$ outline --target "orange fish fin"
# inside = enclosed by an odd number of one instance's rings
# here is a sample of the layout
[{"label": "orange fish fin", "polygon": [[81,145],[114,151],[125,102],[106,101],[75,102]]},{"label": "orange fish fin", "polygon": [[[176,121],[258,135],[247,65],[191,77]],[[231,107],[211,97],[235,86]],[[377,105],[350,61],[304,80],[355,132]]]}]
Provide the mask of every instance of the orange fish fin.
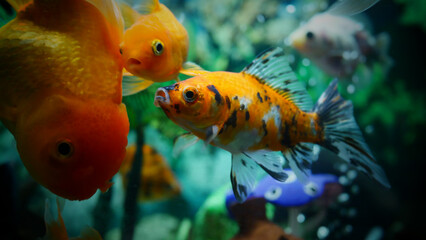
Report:
[{"label": "orange fish fin", "polygon": [[180,69],[180,73],[186,75],[191,76],[195,76],[205,74],[209,72],[210,71],[205,70],[197,64],[192,62],[185,62],[183,65],[181,71]]},{"label": "orange fish fin", "polygon": [[24,10],[26,6],[30,4],[30,3],[34,1],[32,0],[7,0],[8,3],[13,7],[16,12],[18,12]]},{"label": "orange fish fin", "polygon": [[122,74],[124,76],[135,76],[133,74],[126,70],[128,69],[124,68],[123,67]]},{"label": "orange fish fin", "polygon": [[144,90],[153,84],[155,82],[148,80],[146,80],[136,76],[124,76],[123,79],[122,86],[123,96],[127,96],[138,93],[139,92]]},{"label": "orange fish fin", "polygon": [[191,133],[186,133],[182,135],[177,137],[174,141],[173,151],[172,154],[174,158],[178,157],[183,150],[195,144],[200,140],[198,137]]},{"label": "orange fish fin", "polygon": [[45,212],[44,217],[45,221],[46,233],[44,239],[68,239],[68,235],[67,234],[65,225],[62,217],[61,212],[63,209],[64,200],[62,203],[59,199],[56,202],[58,215],[58,219],[56,221],[54,217],[53,218],[53,213],[51,208],[50,207],[49,201],[50,200],[46,199],[45,204]]},{"label": "orange fish fin", "polygon": [[262,84],[264,84],[268,86],[288,100],[292,102],[302,110],[304,111],[308,111],[312,110],[313,104],[312,99],[303,85],[297,78],[296,74],[293,72],[285,55],[281,48],[273,48],[262,53],[240,72],[244,75],[249,75],[253,77]]},{"label": "orange fish fin", "polygon": [[109,24],[108,26],[110,33],[110,38],[113,39],[117,46],[122,42],[124,30],[124,23],[123,18],[121,14],[120,9],[117,4],[114,0],[85,0],[95,6],[103,15],[106,19],[106,20]]},{"label": "orange fish fin", "polygon": [[122,1],[119,2],[121,3],[119,3],[122,16],[123,16],[125,29],[126,29],[132,26],[137,20],[141,15],[134,9],[126,3]]},{"label": "orange fish fin", "polygon": [[159,0],[140,0],[138,1],[132,1],[134,2],[132,6],[135,9],[140,13],[143,14],[149,14],[155,11],[161,10],[160,9],[160,4]]}]

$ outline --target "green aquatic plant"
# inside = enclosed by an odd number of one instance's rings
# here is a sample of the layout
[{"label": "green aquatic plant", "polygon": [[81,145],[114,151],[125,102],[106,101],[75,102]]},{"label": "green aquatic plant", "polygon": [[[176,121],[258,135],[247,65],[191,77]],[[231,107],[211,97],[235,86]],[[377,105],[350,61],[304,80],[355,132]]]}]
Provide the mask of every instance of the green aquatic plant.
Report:
[{"label": "green aquatic plant", "polygon": [[395,0],[395,2],[406,5],[404,7],[404,11],[401,17],[400,16],[400,21],[404,24],[410,25],[413,24],[419,25],[425,32],[426,30],[426,1],[422,0]]}]

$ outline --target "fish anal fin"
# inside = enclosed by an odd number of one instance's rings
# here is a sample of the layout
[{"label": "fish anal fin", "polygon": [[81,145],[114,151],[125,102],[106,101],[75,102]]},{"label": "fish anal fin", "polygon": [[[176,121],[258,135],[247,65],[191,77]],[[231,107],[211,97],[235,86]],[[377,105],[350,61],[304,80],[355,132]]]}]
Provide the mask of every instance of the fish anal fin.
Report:
[{"label": "fish anal fin", "polygon": [[311,173],[310,169],[311,169],[312,162],[316,160],[318,156],[316,151],[314,149],[315,144],[309,143],[300,143],[296,145],[283,151],[282,152],[285,158],[289,163],[290,167],[296,175],[299,181],[304,184],[308,184],[308,178]]},{"label": "fish anal fin", "polygon": [[254,188],[256,177],[257,167],[254,161],[246,156],[242,153],[232,154],[232,164],[230,177],[235,198],[241,203],[245,201],[253,190]]},{"label": "fish anal fin", "polygon": [[284,182],[288,177],[283,168],[284,162],[285,164],[285,160],[284,158],[280,152],[274,152],[266,150],[257,150],[259,151],[245,152],[244,153],[245,155],[256,162],[258,165],[272,177],[278,181]]},{"label": "fish anal fin", "polygon": [[210,71],[205,70],[201,67],[195,63],[191,62],[185,62],[183,65],[181,71],[180,69],[180,73],[185,75],[192,76],[202,75],[207,73]]},{"label": "fish anal fin", "polygon": [[249,75],[253,77],[262,84],[264,84],[268,86],[304,111],[310,111],[313,105],[312,100],[302,83],[298,80],[296,75],[292,70],[286,57],[283,50],[280,48],[273,48],[262,53],[240,72],[244,75]]}]

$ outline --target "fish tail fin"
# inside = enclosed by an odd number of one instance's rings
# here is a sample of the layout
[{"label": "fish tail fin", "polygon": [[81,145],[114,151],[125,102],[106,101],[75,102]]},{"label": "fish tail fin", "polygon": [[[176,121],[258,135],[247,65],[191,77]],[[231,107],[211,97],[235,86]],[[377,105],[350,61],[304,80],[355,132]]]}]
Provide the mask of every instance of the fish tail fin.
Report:
[{"label": "fish tail fin", "polygon": [[148,80],[147,80],[134,76],[125,76],[123,77],[122,86],[122,90],[123,96],[127,96],[132,95],[144,90],[150,86],[155,82]]},{"label": "fish tail fin", "polygon": [[375,48],[378,54],[379,61],[381,62],[386,73],[393,65],[393,59],[388,55],[388,51],[390,46],[390,37],[388,33],[384,32],[379,34],[376,37],[376,41]]},{"label": "fish tail fin", "polygon": [[33,2],[33,0],[7,0],[8,3],[13,7],[16,12],[22,11],[30,2]]},{"label": "fish tail fin", "polygon": [[337,79],[334,79],[326,90],[321,96],[316,104],[313,108],[314,112],[318,114],[320,123],[324,129],[324,137],[320,145],[333,152],[339,156],[342,159],[379,182],[385,187],[390,188],[389,182],[382,168],[377,163],[368,147],[356,122],[353,115],[353,107],[351,101],[347,101],[342,98],[338,92],[337,87]]}]

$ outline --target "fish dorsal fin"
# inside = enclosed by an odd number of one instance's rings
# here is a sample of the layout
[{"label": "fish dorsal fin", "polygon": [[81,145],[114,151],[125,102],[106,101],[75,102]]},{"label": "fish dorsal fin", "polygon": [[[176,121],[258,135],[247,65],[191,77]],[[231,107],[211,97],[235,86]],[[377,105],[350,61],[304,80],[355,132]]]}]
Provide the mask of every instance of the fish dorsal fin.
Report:
[{"label": "fish dorsal fin", "polygon": [[33,1],[34,0],[7,0],[8,3],[13,7],[16,12],[22,11],[29,3]]},{"label": "fish dorsal fin", "polygon": [[149,14],[160,9],[160,4],[159,0],[138,0],[132,2],[134,3],[129,5],[133,6],[132,7],[140,13],[143,14]]},{"label": "fish dorsal fin", "polygon": [[284,54],[283,50],[280,48],[276,48],[269,50],[267,50],[261,54],[243,69],[242,73],[252,76],[257,79],[261,83],[267,85],[273,89],[288,100],[292,102],[304,111],[310,111],[313,106],[312,100],[302,83],[298,81],[297,77],[291,68],[287,59]]},{"label": "fish dorsal fin", "polygon": [[134,9],[129,5],[127,3],[120,1],[122,2],[119,2],[120,9],[124,20],[124,25],[125,29],[127,29],[133,25],[141,15]]},{"label": "fish dorsal fin", "polygon": [[326,12],[326,13],[334,15],[350,16],[353,15],[360,13],[368,9],[377,3],[380,0],[339,0],[334,3],[334,4],[330,6]]},{"label": "fish dorsal fin", "polygon": [[112,38],[117,46],[121,43],[121,42],[123,38],[124,26],[124,22],[119,8],[117,4],[114,0],[85,0],[95,6],[103,15],[106,19],[109,24],[108,26],[110,34],[111,40]]}]

